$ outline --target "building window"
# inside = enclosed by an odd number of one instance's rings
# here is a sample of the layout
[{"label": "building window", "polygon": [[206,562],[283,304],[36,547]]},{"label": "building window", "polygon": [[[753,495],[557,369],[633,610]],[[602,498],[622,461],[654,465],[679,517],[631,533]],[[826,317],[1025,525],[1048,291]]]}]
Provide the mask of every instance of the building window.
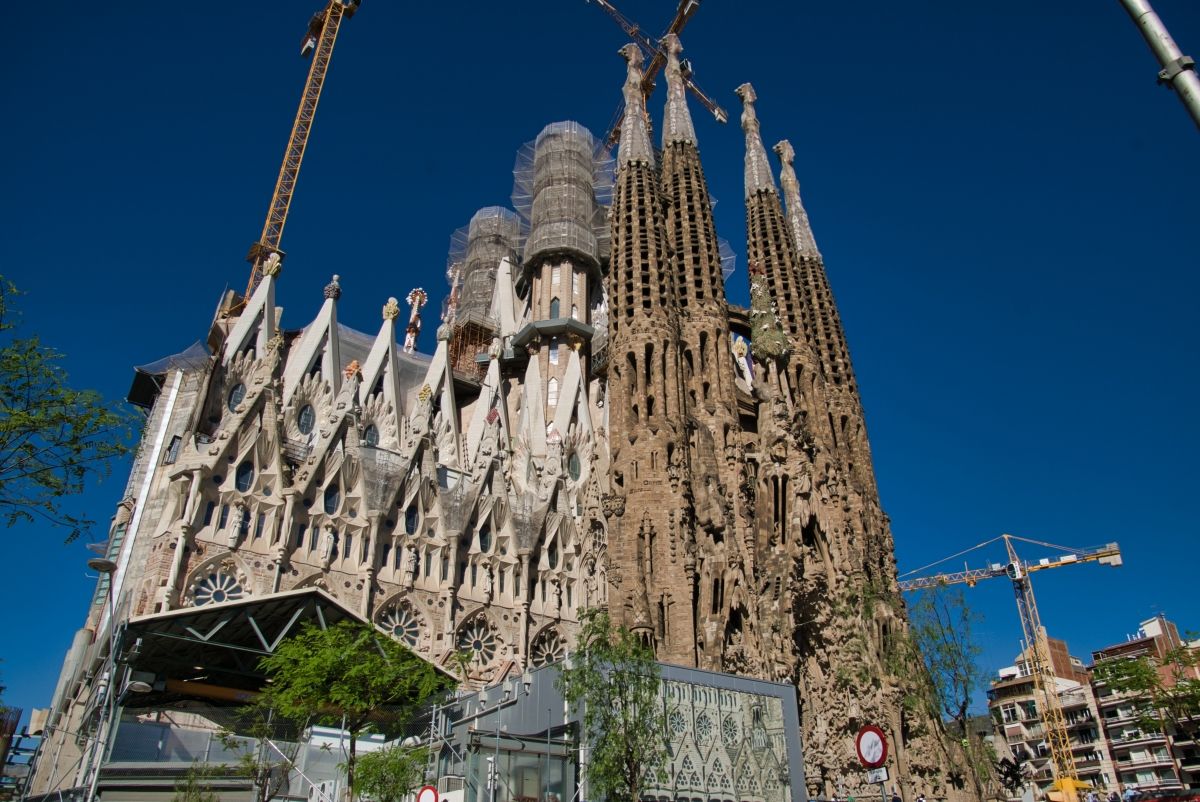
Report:
[{"label": "building window", "polygon": [[231,389],[227,398],[227,406],[230,412],[234,412],[244,399],[246,392],[246,388],[244,384],[238,383]]},{"label": "building window", "polygon": [[194,606],[202,606],[237,600],[243,598],[245,594],[244,590],[237,579],[223,571],[219,571],[208,575],[196,585],[193,595]]},{"label": "building window", "polygon": [[229,505],[223,504],[221,507],[218,529],[223,530],[226,526],[228,522],[229,510]]},{"label": "building window", "polygon": [[581,461],[577,452],[572,451],[568,457],[567,467],[570,478],[574,481],[578,481],[581,474]]},{"label": "building window", "polygon": [[553,297],[550,303],[549,312],[549,319],[557,319],[560,315],[560,301],[558,297]]},{"label": "building window", "polygon": [[353,541],[352,534],[346,532],[343,551],[343,557],[352,557],[352,545]]},{"label": "building window", "polygon": [[415,504],[408,507],[405,513],[405,522],[404,520],[405,532],[408,534],[415,534],[417,530],[419,520],[418,511]]},{"label": "building window", "polygon": [[571,311],[571,317],[576,320],[580,320],[580,317],[578,305],[573,304]]},{"label": "building window", "polygon": [[305,534],[308,526],[304,524],[300,524],[297,528],[297,533],[295,547],[298,549],[302,547],[304,543]]},{"label": "building window", "polygon": [[492,534],[489,526],[485,524],[479,532],[479,547],[481,551],[486,553],[490,551],[492,540]]},{"label": "building window", "polygon": [[556,366],[559,362],[559,343],[557,338],[552,338],[548,351],[549,357],[549,363]]},{"label": "building window", "polygon": [[202,526],[206,526],[211,525],[216,507],[216,503],[210,500],[206,505]]},{"label": "building window", "polygon": [[558,391],[559,390],[558,381],[556,378],[552,378],[548,383],[547,388],[547,402],[549,406],[554,407],[558,404]]},{"label": "building window", "polygon": [[297,417],[297,424],[299,431],[303,434],[307,435],[312,432],[315,424],[315,412],[313,406],[305,404],[301,409]]},{"label": "building window", "polygon": [[561,275],[561,266],[554,266],[552,269],[551,280],[552,286],[556,288],[559,286]]},{"label": "building window", "polygon": [[579,286],[581,277],[581,273],[573,270],[572,275],[572,293],[574,294],[579,292]]},{"label": "building window", "polygon": [[423,567],[423,576],[427,578],[431,575],[432,569],[432,553],[426,550],[424,554]]},{"label": "building window", "polygon": [[249,461],[245,461],[240,464],[236,470],[235,477],[235,486],[238,491],[244,493],[249,491],[254,479],[254,465]]},{"label": "building window", "polygon": [[323,505],[326,513],[331,515],[337,512],[340,502],[340,491],[337,483],[331,483],[324,491]]},{"label": "building window", "polygon": [[365,444],[371,447],[377,447],[379,442],[379,432],[376,426],[372,424],[366,427],[363,433],[363,440]]},{"label": "building window", "polygon": [[178,435],[172,437],[163,461],[164,464],[172,464],[176,462],[179,456],[182,442],[182,438]]}]

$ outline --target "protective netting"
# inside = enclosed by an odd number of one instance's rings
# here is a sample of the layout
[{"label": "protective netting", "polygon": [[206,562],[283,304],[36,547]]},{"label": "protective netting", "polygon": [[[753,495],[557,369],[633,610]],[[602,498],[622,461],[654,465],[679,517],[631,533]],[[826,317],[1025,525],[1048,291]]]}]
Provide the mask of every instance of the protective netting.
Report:
[{"label": "protective netting", "polygon": [[599,265],[608,259],[610,237],[606,208],[611,202],[613,179],[613,159],[611,153],[583,125],[568,121],[547,125],[534,141],[525,144],[518,151],[514,167],[513,205],[530,230],[525,244],[523,261],[527,264],[539,256],[558,251],[569,251]]},{"label": "protective netting", "polygon": [[482,319],[488,316],[495,285],[497,267],[502,259],[507,258],[515,265],[519,262],[519,255],[523,234],[522,221],[514,211],[503,207],[494,206],[481,209],[471,218],[469,225],[458,229],[451,236],[447,265],[449,279],[457,284],[456,322],[472,319]]}]

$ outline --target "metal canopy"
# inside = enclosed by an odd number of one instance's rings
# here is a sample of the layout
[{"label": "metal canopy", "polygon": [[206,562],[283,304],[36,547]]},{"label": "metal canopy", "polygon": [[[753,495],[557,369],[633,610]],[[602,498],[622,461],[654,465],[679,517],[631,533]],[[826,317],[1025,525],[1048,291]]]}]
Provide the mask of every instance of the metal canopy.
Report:
[{"label": "metal canopy", "polygon": [[[127,663],[133,671],[153,673],[159,680],[173,680],[167,695],[178,696],[179,681],[195,681],[232,689],[252,691],[261,687],[265,678],[258,667],[259,659],[270,654],[289,636],[297,633],[305,622],[313,622],[322,628],[344,620],[366,623],[364,619],[318,588],[307,588],[270,595],[155,614],[131,619],[124,636]],[[160,692],[135,700],[152,704],[164,700]]]}]

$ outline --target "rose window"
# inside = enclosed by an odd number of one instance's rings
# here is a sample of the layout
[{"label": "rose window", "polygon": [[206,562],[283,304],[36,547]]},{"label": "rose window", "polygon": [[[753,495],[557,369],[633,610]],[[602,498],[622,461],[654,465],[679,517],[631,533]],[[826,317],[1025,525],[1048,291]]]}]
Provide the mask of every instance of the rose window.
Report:
[{"label": "rose window", "polygon": [[388,610],[380,620],[380,626],[392,635],[410,647],[415,649],[420,632],[420,622],[414,613],[406,606],[395,606]]},{"label": "rose window", "polygon": [[695,730],[698,739],[703,742],[710,740],[713,735],[713,723],[710,717],[706,713],[702,713],[697,717]]},{"label": "rose window", "polygon": [[535,640],[530,651],[530,661],[533,667],[540,667],[561,661],[565,656],[565,647],[558,633],[552,630],[543,633]]},{"label": "rose window", "polygon": [[721,731],[724,742],[729,746],[733,746],[738,743],[740,732],[737,722],[731,716],[725,718],[722,722]]},{"label": "rose window", "polygon": [[685,715],[680,710],[673,710],[668,717],[668,722],[671,729],[677,735],[684,733],[687,727],[687,723]]},{"label": "rose window", "polygon": [[474,661],[481,664],[489,664],[495,655],[498,646],[496,636],[485,619],[478,618],[468,624],[460,631],[458,639],[458,649],[471,652]]},{"label": "rose window", "polygon": [[244,590],[237,578],[222,571],[207,574],[195,587],[193,597],[195,606],[203,606],[241,599],[246,595]]}]

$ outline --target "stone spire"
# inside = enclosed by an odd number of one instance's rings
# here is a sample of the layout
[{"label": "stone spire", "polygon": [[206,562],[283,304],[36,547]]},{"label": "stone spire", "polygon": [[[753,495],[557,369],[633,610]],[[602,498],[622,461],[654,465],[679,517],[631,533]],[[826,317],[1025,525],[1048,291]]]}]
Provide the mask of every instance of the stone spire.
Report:
[{"label": "stone spire", "polygon": [[662,145],[664,149],[670,144],[676,142],[687,142],[697,144],[693,123],[686,103],[686,92],[679,55],[682,51],[682,45],[677,35],[672,33],[663,38],[663,42],[668,54],[666,70],[667,90],[667,103],[664,116]]},{"label": "stone spire", "polygon": [[774,181],[761,135],[760,128],[754,105],[757,97],[750,83],[744,83],[735,90],[743,102],[743,113],[741,119],[741,125],[745,135],[746,144],[745,163],[745,193],[748,198],[761,191],[776,191]]},{"label": "stone spire", "polygon": [[773,149],[779,155],[782,165],[780,180],[786,205],[788,218],[795,241],[797,253],[801,256],[820,257],[808,217],[800,197],[798,180],[793,166],[795,153],[789,141],[785,139],[776,144]]},{"label": "stone spire", "polygon": [[625,111],[621,129],[617,163],[619,167],[638,162],[653,166],[654,160],[649,138],[648,121],[642,89],[643,75],[642,71],[643,55],[636,44],[629,43],[618,51],[627,62],[627,76],[623,89],[624,105]]}]

